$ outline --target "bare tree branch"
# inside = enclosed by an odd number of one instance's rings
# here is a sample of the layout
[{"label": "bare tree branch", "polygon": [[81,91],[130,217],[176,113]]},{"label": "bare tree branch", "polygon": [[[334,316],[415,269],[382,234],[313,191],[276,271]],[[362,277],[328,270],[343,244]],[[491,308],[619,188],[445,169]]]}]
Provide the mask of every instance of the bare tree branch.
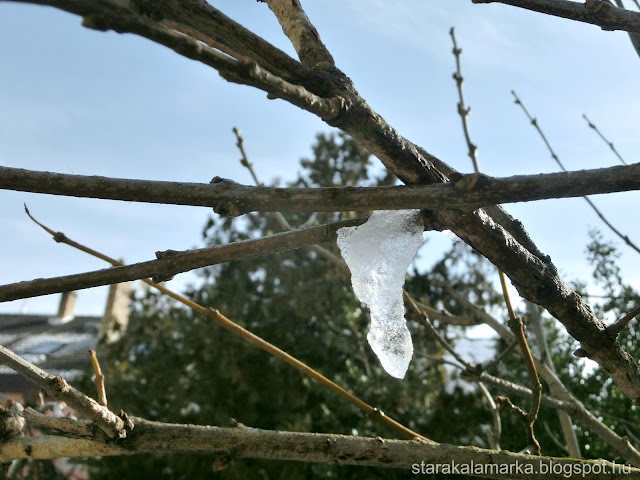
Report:
[{"label": "bare tree branch", "polygon": [[457,110],[461,118],[465,138],[468,149],[468,154],[473,164],[474,172],[478,173],[480,171],[477,156],[477,147],[471,140],[467,118],[470,114],[471,108],[466,106],[462,87],[464,79],[461,72],[461,67],[460,56],[463,50],[457,46],[454,27],[451,27],[449,32],[453,43],[453,52],[456,63],[456,72],[454,72],[453,77],[456,83],[459,97],[459,101],[457,105]]},{"label": "bare tree branch", "polygon": [[128,435],[126,425],[123,419],[113,413],[103,406],[70,385],[61,376],[53,376],[20,357],[10,350],[0,345],[0,364],[6,365],[32,382],[36,384],[52,397],[65,402],[81,414],[86,416],[90,419],[111,438],[124,438]]},{"label": "bare tree branch", "polygon": [[322,42],[319,34],[303,10],[299,0],[265,0],[279,21],[285,34],[290,40],[296,51],[301,62],[315,68],[322,69],[327,69],[335,66],[334,59],[326,47]]},{"label": "bare tree branch", "polygon": [[367,219],[343,220],[342,221],[290,232],[281,233],[259,239],[240,241],[226,245],[179,252],[171,250],[156,253],[158,259],[129,265],[71,275],[22,282],[0,286],[0,302],[11,301],[17,299],[125,282],[126,281],[152,277],[157,281],[166,281],[175,274],[236,259],[249,258],[294,249],[303,246],[335,240],[336,233],[339,228],[362,224]]},{"label": "bare tree branch", "polygon": [[217,213],[236,215],[257,211],[281,212],[320,211],[346,211],[419,208],[472,210],[492,204],[531,201],[552,198],[565,198],[596,194],[640,190],[640,164],[599,169],[497,178],[481,174],[464,175],[454,183],[418,186],[285,188],[244,185],[216,177],[211,184],[124,179],[43,172],[0,166],[0,189],[102,199],[213,207]]},{"label": "bare tree branch", "polygon": [[535,435],[533,426],[537,418],[541,400],[542,392],[542,386],[539,380],[538,374],[533,356],[527,342],[523,323],[520,317],[516,316],[513,309],[507,287],[505,274],[499,272],[501,285],[509,316],[508,324],[518,344],[528,372],[532,391],[531,400],[531,405],[528,413],[524,416],[529,442],[529,446],[533,448],[533,454],[540,455],[540,445]]},{"label": "bare tree branch", "polygon": [[586,114],[583,114],[583,117],[587,123],[589,127],[595,131],[600,137],[610,148],[620,161],[624,165],[628,165],[619,153],[614,146],[613,142],[609,141],[601,132],[595,124],[590,121]]},{"label": "bare tree branch", "polygon": [[[538,123],[537,118],[532,117],[521,100],[513,90],[511,92],[515,99],[515,103],[520,106],[523,111],[546,145],[552,157],[562,170],[566,172],[567,170],[553,149]],[[640,254],[640,247],[630,240],[628,236],[619,231],[604,215],[587,196],[583,196],[584,199],[603,222],[612,231],[630,247]]]},{"label": "bare tree branch", "polygon": [[[552,373],[556,373],[554,365],[549,351],[545,328],[543,324],[542,315],[542,310],[539,306],[528,303],[526,307],[532,311],[526,315],[531,322],[535,335],[536,341],[540,355],[540,362],[545,364]],[[576,458],[582,458],[581,450],[573,424],[572,420],[568,413],[559,409],[557,412],[561,427],[568,451],[571,457]],[[549,385],[550,390],[553,395],[558,395],[557,389],[555,383]]]},{"label": "bare tree branch", "polygon": [[472,0],[473,3],[481,4],[488,3],[501,3],[545,14],[600,26],[604,30],[621,30],[640,33],[640,13],[618,8],[605,0],[587,0],[583,3],[566,0]]},{"label": "bare tree branch", "polygon": [[373,466],[405,469],[414,473],[421,468],[451,469],[451,459],[456,458],[456,465],[468,467],[467,475],[522,480],[538,477],[545,471],[544,479],[565,480],[567,471],[579,471],[586,480],[600,480],[604,472],[612,480],[640,480],[640,470],[601,460],[582,460],[524,455],[507,452],[418,441],[405,441],[326,434],[271,431],[241,426],[230,428],[207,426],[167,424],[134,418],[136,425],[135,435],[121,443],[105,443],[93,440],[52,436],[15,438],[4,444],[0,451],[0,462],[23,458],[46,459],[65,457],[75,458],[93,456],[131,455],[148,452],[196,453],[214,455],[228,455],[234,458],[257,458],[327,463],[342,465]]}]

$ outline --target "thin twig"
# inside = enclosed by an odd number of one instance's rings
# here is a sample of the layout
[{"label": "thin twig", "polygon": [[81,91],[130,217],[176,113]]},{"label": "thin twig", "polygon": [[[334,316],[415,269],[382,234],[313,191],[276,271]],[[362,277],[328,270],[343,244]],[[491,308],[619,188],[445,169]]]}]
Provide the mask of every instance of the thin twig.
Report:
[{"label": "thin twig", "polygon": [[539,380],[537,371],[533,356],[527,342],[523,324],[521,319],[515,315],[509,296],[505,275],[500,271],[500,280],[509,316],[508,324],[512,331],[520,348],[523,357],[529,374],[532,394],[530,410],[526,416],[528,426],[527,429],[530,443],[534,448],[534,454],[540,455],[540,446],[535,436],[533,426],[537,418],[541,400],[542,390],[542,386]]},{"label": "thin twig", "polygon": [[[544,325],[542,319],[542,310],[539,306],[528,303],[528,308],[531,309],[528,317],[531,321],[541,359],[540,360],[551,372],[555,373],[555,369],[549,349]],[[573,426],[573,422],[569,414],[559,409],[557,413],[568,451],[573,458],[582,458],[582,454],[575,430]],[[558,389],[556,383],[549,383],[550,392],[554,395],[558,395]]]},{"label": "thin twig", "polygon": [[[525,114],[529,119],[531,123],[538,132],[540,136],[546,145],[552,157],[564,172],[568,172],[553,149],[540,127],[536,118],[532,117],[513,89],[511,92],[515,98],[515,103],[520,106]],[[634,249],[636,252],[640,253],[640,247],[630,240],[628,236],[622,233],[615,227],[611,223],[586,195],[582,196],[585,200],[607,227],[612,231],[630,247]]]},{"label": "thin twig", "polygon": [[479,371],[488,371],[501,362],[517,345],[517,341],[512,341],[514,342],[509,343],[500,354],[496,356],[491,360],[485,364],[479,366]]},{"label": "thin twig", "polygon": [[[534,359],[538,370],[553,393],[560,400],[556,401],[545,395],[542,396],[542,402],[549,407],[565,411],[592,431],[618,452],[632,464],[640,468],[640,453],[627,441],[602,422],[592,413],[592,409],[588,408],[569,391],[550,368],[540,361]],[[508,329],[504,328],[502,324],[490,315],[483,309],[473,304],[453,289],[449,289],[448,293],[454,297],[463,306],[468,309],[480,320],[495,330],[505,342],[514,342],[514,334]],[[519,386],[488,374],[484,372],[470,371],[465,370],[462,375],[472,379],[476,379],[504,388],[510,393],[531,398],[533,394],[531,389]]]},{"label": "thin twig", "polygon": [[237,141],[236,145],[241,154],[240,164],[245,167],[249,172],[255,182],[256,186],[262,186],[262,184],[257,177],[252,163],[248,160],[244,146],[244,140],[241,134],[241,130],[234,126],[232,130],[236,138]]},{"label": "thin twig", "polygon": [[477,155],[477,147],[471,140],[467,118],[470,114],[471,108],[466,106],[462,87],[464,79],[461,72],[461,67],[460,56],[463,50],[457,46],[454,28],[452,26],[449,32],[453,43],[453,53],[455,57],[456,65],[456,72],[454,72],[453,77],[456,83],[459,97],[459,101],[457,105],[457,110],[461,118],[465,138],[468,149],[468,154],[473,164],[474,172],[479,173],[479,167]]},{"label": "thin twig", "polygon": [[421,310],[410,294],[404,291],[404,296],[412,308],[418,315],[429,332],[458,362],[468,369],[472,369],[475,367],[462,358],[448,342],[442,336],[435,328],[431,322],[427,314]]},{"label": "thin twig", "polygon": [[512,403],[508,397],[502,396],[497,396],[495,399],[500,408],[506,408],[520,420],[523,422],[528,439],[528,443],[525,449],[520,452],[534,455],[540,455],[540,446],[533,433],[532,424],[529,422],[528,415],[523,409]]},{"label": "thin twig", "polygon": [[[143,282],[194,310],[205,318],[210,319],[218,323],[226,329],[250,343],[257,346],[277,358],[291,365],[305,375],[311,378],[340,396],[358,408],[369,417],[385,425],[394,431],[410,438],[415,438],[431,442],[427,437],[415,432],[386,415],[379,409],[368,404],[330,380],[326,377],[297,359],[235,323],[217,310],[207,308],[144,277]],[[104,260],[116,267],[125,265],[122,262],[84,246],[81,250]],[[70,240],[64,235],[58,240],[55,232],[39,222],[35,222],[53,236],[55,240],[77,248],[78,243]]]},{"label": "thin twig", "polygon": [[[480,174],[477,151],[477,146],[471,141],[468,123],[468,117],[470,112],[470,108],[465,106],[464,98],[462,88],[463,78],[461,72],[461,66],[460,57],[463,49],[458,48],[453,27],[449,30],[454,45],[453,52],[456,59],[457,72],[452,75],[456,81],[458,88],[459,95],[458,112],[461,118],[465,139],[468,149],[469,155],[472,161],[473,169],[476,174]],[[498,363],[516,342],[514,342],[499,356],[494,359]],[[504,273],[498,270],[501,279],[504,278]],[[487,367],[482,368],[487,369],[493,366],[490,361]],[[507,302],[509,308],[511,303]]]},{"label": "thin twig", "polygon": [[616,149],[613,143],[605,137],[594,123],[590,121],[586,114],[582,114],[583,117],[587,123],[589,127],[595,131],[606,144],[607,144],[623,165],[628,165]]},{"label": "thin twig", "polygon": [[478,382],[478,387],[489,406],[493,421],[493,428],[488,435],[491,448],[495,450],[501,450],[499,442],[502,431],[501,418],[500,420],[499,409],[487,387],[482,382]]},{"label": "thin twig", "polygon": [[[249,161],[244,146],[244,140],[239,129],[234,126],[233,132],[236,137],[237,142],[236,144],[241,154],[240,162],[249,172],[257,186],[262,186],[263,184],[259,179],[255,170],[253,163]],[[318,245],[311,245],[309,248],[335,265],[344,272],[348,273],[349,271],[347,266],[341,257],[334,254],[327,249]],[[277,211],[272,213],[277,222],[284,231],[292,231],[294,229],[289,223],[281,212]],[[308,221],[300,228],[305,228],[305,226],[311,226],[311,224],[307,225]]]},{"label": "thin twig", "polygon": [[[551,439],[554,444],[560,449],[568,455],[570,455],[569,451],[568,449],[552,431],[547,421],[543,421],[543,426],[547,434]],[[571,456],[574,458],[576,457]]]},{"label": "thin twig", "polygon": [[95,384],[98,396],[98,403],[106,408],[108,404],[105,386],[105,378],[102,372],[98,359],[96,351],[94,349],[90,349],[89,352],[91,363],[95,376]]},{"label": "thin twig", "polygon": [[516,317],[510,298],[510,294],[509,294],[506,282],[506,277],[503,272],[500,271],[499,274],[502,290],[509,317],[510,320],[515,321]]},{"label": "thin twig", "polygon": [[628,324],[633,319],[640,314],[640,305],[639,305],[621,318],[613,323],[607,327],[605,331],[611,338],[615,339],[620,333]]},{"label": "thin twig", "polygon": [[428,305],[423,301],[419,301],[414,298],[414,300],[419,307],[423,311],[431,318],[437,319],[446,324],[461,326],[474,326],[480,324],[482,322],[474,318],[456,315],[452,314],[445,309],[439,310]]}]

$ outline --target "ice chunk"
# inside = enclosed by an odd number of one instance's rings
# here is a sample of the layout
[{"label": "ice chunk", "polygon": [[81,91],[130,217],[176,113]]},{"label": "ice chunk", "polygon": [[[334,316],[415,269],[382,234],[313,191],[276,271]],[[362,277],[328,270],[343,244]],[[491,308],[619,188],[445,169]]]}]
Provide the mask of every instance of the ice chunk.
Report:
[{"label": "ice chunk", "polygon": [[419,210],[375,211],[365,224],[355,227],[340,228],[337,233],[337,242],[342,255],[350,270],[353,289],[358,299],[369,308],[371,315],[371,325],[367,336],[369,343],[387,372],[398,379],[404,377],[413,353],[411,337],[404,317],[403,288],[406,272],[423,241],[423,225],[420,219]]}]

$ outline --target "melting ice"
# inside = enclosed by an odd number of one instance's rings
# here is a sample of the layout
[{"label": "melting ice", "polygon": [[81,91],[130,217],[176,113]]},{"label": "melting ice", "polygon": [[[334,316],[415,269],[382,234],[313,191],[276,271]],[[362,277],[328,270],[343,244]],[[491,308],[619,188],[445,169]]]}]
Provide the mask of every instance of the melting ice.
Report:
[{"label": "melting ice", "polygon": [[371,325],[367,336],[369,343],[387,372],[397,378],[404,378],[407,369],[413,353],[411,337],[404,317],[403,288],[406,272],[423,241],[423,225],[420,219],[419,210],[375,211],[365,224],[355,227],[347,227],[337,230],[337,242],[342,255],[350,270],[353,289],[358,299],[369,308],[371,316]]}]

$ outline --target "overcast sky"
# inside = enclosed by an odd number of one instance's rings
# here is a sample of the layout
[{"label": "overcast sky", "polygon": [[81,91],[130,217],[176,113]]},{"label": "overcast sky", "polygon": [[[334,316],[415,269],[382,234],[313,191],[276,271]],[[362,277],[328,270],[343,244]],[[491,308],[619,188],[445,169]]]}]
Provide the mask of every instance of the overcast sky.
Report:
[{"label": "overcast sky", "polygon": [[[477,5],[467,0],[429,1],[302,0],[305,8],[336,60],[371,106],[404,135],[463,172],[472,171],[456,110],[457,93],[451,76],[455,65],[448,28],[455,25],[462,56],[466,101],[473,108],[469,121],[473,140],[479,147],[480,168],[487,174],[499,176],[559,171],[540,139],[513,101],[509,90],[515,89],[539,122],[568,170],[614,166],[618,161],[581,118],[585,112],[611,139],[629,164],[637,161],[640,150],[637,117],[640,107],[637,91],[640,62],[625,33],[601,31],[598,27],[545,16],[498,4]],[[136,36],[97,32],[82,28],[78,17],[44,7],[0,2],[0,165],[75,174],[176,181],[207,182],[216,175],[249,184],[252,180],[239,163],[232,127],[242,128],[248,153],[263,181],[294,178],[300,157],[308,156],[316,133],[332,131],[318,119],[281,100],[269,101],[261,91],[225,82],[213,70]],[[24,216],[23,203],[44,223],[82,243],[129,262],[152,259],[156,250],[201,247],[201,231],[209,212],[207,208],[149,205],[0,191],[0,284],[104,268],[104,263],[56,243]],[[550,255],[566,279],[590,279],[584,253],[589,227],[605,228],[581,198],[510,205],[506,208],[522,221],[542,250]],[[210,3],[294,56],[270,10],[254,0],[227,0]],[[638,242],[637,192],[592,197],[614,224]],[[56,295],[0,304],[0,311],[56,312]],[[78,313],[102,313],[106,288],[80,291],[77,306]],[[623,272],[627,280],[640,287],[640,256],[621,244]],[[424,262],[432,261],[450,240],[434,232],[420,254]],[[196,277],[184,274],[167,285],[178,290]]]}]

